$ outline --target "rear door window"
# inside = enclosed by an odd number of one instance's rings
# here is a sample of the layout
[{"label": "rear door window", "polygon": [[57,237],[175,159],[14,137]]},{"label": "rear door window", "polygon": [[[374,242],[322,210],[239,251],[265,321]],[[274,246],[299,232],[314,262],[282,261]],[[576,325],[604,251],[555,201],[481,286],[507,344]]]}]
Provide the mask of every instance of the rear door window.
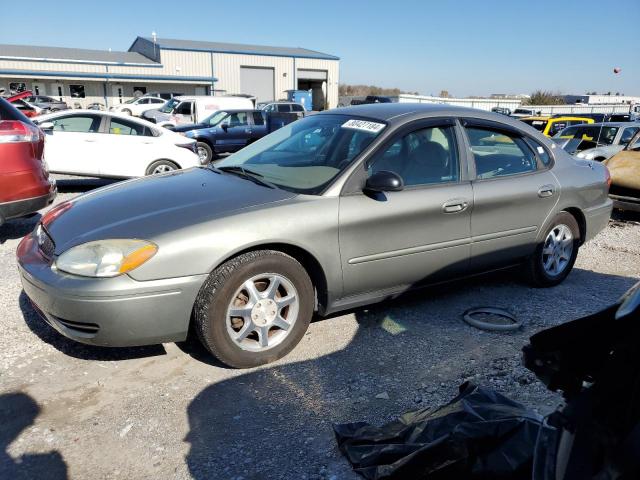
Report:
[{"label": "rear door window", "polygon": [[304,107],[302,105],[298,104],[294,104],[290,107],[292,107],[292,111],[297,112],[302,112],[304,111]]},{"label": "rear door window", "polygon": [[625,128],[621,136],[620,140],[620,144],[626,145],[633,137],[637,132],[640,129],[637,127],[632,127],[628,128]]},{"label": "rear door window", "polygon": [[486,127],[465,127],[469,142],[474,158],[476,169],[476,175],[478,179],[483,179],[520,174],[537,170],[537,161],[534,153],[524,139],[517,135],[496,130]]},{"label": "rear door window", "polygon": [[116,119],[112,118],[110,122],[109,133],[116,135],[148,136],[153,136],[151,130],[144,125],[139,124],[135,122],[120,119]]}]

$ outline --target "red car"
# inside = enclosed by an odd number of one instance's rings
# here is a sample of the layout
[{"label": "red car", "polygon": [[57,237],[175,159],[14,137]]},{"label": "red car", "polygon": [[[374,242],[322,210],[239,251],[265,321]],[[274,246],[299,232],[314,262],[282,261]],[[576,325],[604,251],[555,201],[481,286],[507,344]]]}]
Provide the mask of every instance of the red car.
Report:
[{"label": "red car", "polygon": [[33,95],[30,90],[27,90],[6,98],[7,101],[12,104],[15,108],[19,110],[26,116],[30,118],[37,116],[42,113],[42,109],[38,107],[27,102],[26,99]]},{"label": "red car", "polygon": [[25,116],[5,100],[0,98],[0,226],[8,219],[24,216],[35,212],[51,203],[57,194],[55,180],[50,180],[46,164],[44,160],[44,133]]}]

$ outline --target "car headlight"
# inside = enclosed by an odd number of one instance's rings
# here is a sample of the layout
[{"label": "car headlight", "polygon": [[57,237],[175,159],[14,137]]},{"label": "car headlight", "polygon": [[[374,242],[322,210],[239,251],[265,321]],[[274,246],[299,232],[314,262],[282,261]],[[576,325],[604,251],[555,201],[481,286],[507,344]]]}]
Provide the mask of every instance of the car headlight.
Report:
[{"label": "car headlight", "polygon": [[90,277],[114,277],[128,272],[138,267],[154,256],[158,249],[156,245],[148,241],[133,239],[110,239],[90,242],[73,247],[60,255],[56,261],[56,269],[75,275]]}]

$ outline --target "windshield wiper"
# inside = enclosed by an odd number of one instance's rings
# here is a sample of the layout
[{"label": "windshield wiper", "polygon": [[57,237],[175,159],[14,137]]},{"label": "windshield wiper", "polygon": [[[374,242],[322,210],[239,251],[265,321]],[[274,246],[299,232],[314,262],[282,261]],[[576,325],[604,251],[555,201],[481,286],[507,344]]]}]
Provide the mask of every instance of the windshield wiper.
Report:
[{"label": "windshield wiper", "polygon": [[239,165],[235,166],[230,166],[212,167],[220,171],[227,172],[240,176],[263,186],[274,189],[276,188],[275,185],[263,179],[263,175],[259,173],[245,168]]}]

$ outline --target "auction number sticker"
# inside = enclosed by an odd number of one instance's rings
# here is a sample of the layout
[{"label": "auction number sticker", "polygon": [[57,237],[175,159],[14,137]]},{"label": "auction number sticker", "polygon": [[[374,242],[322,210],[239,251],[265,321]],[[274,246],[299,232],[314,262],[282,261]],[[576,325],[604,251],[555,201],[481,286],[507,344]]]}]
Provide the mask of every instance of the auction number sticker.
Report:
[{"label": "auction number sticker", "polygon": [[377,133],[381,131],[385,126],[385,124],[378,123],[374,122],[361,120],[352,119],[345,122],[342,126],[342,128],[346,128],[365,131],[372,133]]}]

